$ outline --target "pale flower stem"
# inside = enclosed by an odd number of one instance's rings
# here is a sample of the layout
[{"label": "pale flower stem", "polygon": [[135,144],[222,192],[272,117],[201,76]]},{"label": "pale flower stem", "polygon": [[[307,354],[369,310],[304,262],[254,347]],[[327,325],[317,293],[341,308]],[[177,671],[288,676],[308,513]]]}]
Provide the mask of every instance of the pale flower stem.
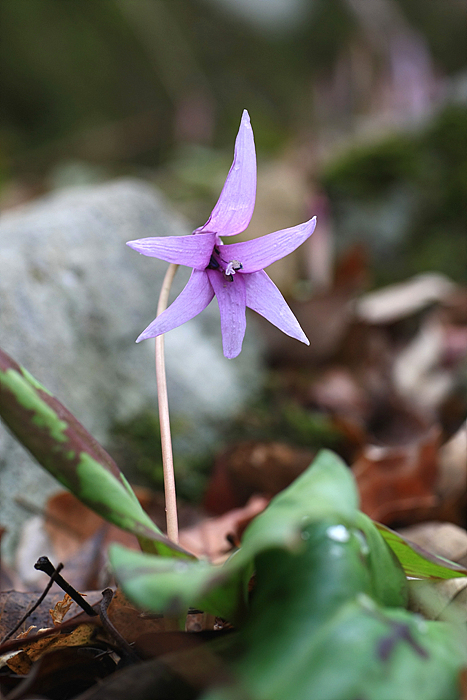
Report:
[{"label": "pale flower stem", "polygon": [[[178,533],[178,521],[172,447],[166,377],[164,347],[164,334],[155,338],[155,358],[161,440],[163,467],[166,512],[167,534],[170,540],[177,544],[179,540]],[[159,298],[157,312],[157,317],[166,309],[170,290],[178,265],[170,264],[165,276]]]}]

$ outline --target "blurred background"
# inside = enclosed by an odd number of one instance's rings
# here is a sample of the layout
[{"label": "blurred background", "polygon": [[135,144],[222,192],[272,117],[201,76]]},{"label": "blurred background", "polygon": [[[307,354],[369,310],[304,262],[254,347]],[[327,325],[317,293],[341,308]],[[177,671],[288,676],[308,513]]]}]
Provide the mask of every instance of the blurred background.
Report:
[{"label": "blurred background", "polygon": [[[244,504],[253,493],[275,493],[304,468],[321,445],[336,449],[357,474],[365,512],[388,523],[410,523],[428,516],[465,524],[466,437],[467,391],[467,296],[464,286],[467,270],[466,215],[467,189],[467,4],[462,0],[6,0],[0,2],[0,205],[12,213],[41,195],[76,186],[91,186],[121,178],[139,178],[162,191],[177,212],[184,214],[193,230],[207,219],[228,171],[242,110],[249,109],[259,158],[257,207],[246,236],[255,237],[318,216],[318,227],[306,247],[271,267],[271,276],[287,297],[311,341],[310,349],[282,336],[267,324],[260,328],[269,373],[256,403],[246,402],[208,454],[178,458],[180,495],[192,500],[207,492],[205,504],[213,513]],[[123,425],[114,418],[113,451],[123,469],[141,475],[161,473],[156,459],[158,420],[148,412]],[[440,451],[454,439],[458,439],[453,454]],[[214,463],[214,480],[206,484]]]},{"label": "blurred background", "polygon": [[156,180],[196,225],[207,217],[229,162],[242,108],[249,109],[255,133],[262,183],[251,236],[301,221],[304,215],[319,210],[323,224],[332,221],[333,242],[339,251],[356,241],[364,242],[371,254],[378,281],[392,281],[421,270],[435,269],[460,279],[467,268],[463,220],[467,181],[467,7],[463,0],[276,0],[66,0],[3,0],[0,7],[1,43],[0,201],[4,210],[49,189],[102,180],[129,173]]}]

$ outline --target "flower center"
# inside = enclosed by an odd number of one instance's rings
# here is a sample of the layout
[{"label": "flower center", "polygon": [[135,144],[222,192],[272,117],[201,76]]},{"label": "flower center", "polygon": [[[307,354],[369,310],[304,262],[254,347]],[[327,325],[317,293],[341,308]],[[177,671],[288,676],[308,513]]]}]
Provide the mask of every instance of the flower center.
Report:
[{"label": "flower center", "polygon": [[238,271],[242,269],[243,267],[242,263],[236,260],[227,261],[220,257],[220,252],[219,248],[215,245],[213,254],[211,256],[210,261],[207,267],[210,269],[218,270],[223,273],[225,277],[231,281],[233,281],[233,275]]}]

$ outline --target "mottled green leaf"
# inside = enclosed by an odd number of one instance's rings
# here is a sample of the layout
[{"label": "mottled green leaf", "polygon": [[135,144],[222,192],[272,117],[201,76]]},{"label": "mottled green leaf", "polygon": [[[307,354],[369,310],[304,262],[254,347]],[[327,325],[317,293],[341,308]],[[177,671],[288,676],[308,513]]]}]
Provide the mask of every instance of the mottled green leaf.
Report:
[{"label": "mottled green leaf", "polygon": [[264,512],[253,521],[246,530],[242,542],[242,557],[249,558],[255,555],[257,551],[276,546],[292,548],[301,544],[301,532],[307,524],[330,517],[349,526],[354,525],[357,517],[358,497],[356,487],[352,473],[340,458],[330,450],[321,450],[312,465],[287,488],[275,497]]},{"label": "mottled green leaf", "polygon": [[209,565],[203,562],[189,564],[189,568],[183,571],[177,563],[133,553],[117,545],[112,546],[109,553],[111,563],[118,580],[127,596],[141,607],[156,611],[175,611],[179,602],[178,612],[191,605],[232,620],[238,620],[244,615],[248,581],[251,575],[255,559],[260,553],[273,549],[281,548],[299,552],[306,547],[303,531],[311,523],[330,517],[337,525],[336,537],[351,538],[346,526],[355,529],[357,496],[352,474],[339,457],[328,451],[322,451],[310,467],[288,488],[273,499],[265,511],[255,518],[244,533],[242,547],[221,567]]},{"label": "mottled green leaf", "polygon": [[[204,700],[343,700],[457,700],[458,673],[467,660],[467,638],[461,626],[426,621],[404,609],[407,598],[407,581],[398,559],[376,524],[357,510],[357,498],[352,474],[337,456],[323,451],[307,471],[269,504],[268,508],[247,527],[241,547],[221,568],[202,562],[180,562],[132,552],[114,544],[109,558],[126,595],[144,608],[177,614],[192,605],[236,622],[240,631],[232,638],[229,657],[233,659],[234,682],[205,695]],[[246,585],[254,567],[256,573],[254,592],[246,609]],[[418,568],[433,564],[419,555]]]},{"label": "mottled green leaf", "polygon": [[186,552],[169,541],[156,526],[142,508],[126,479],[110,456],[66,408],[25,370],[0,349],[0,416],[11,431],[44,468],[85,504],[108,521],[137,536],[145,550],[169,556],[189,556]]},{"label": "mottled green leaf", "polygon": [[223,566],[215,566],[205,561],[183,561],[165,557],[159,557],[127,549],[117,544],[112,544],[109,550],[110,561],[119,583],[126,596],[144,610],[162,612],[172,617],[183,614],[190,606],[230,620],[238,619],[239,612],[239,604],[242,598],[241,592],[243,584],[243,568],[237,566],[233,558]]},{"label": "mottled green leaf", "polygon": [[399,561],[382,536],[374,522],[367,516],[359,511],[357,518],[357,526],[364,537],[366,542],[365,550],[369,569],[371,574],[371,596],[380,603],[391,607],[406,606],[408,601],[408,589],[406,576]]},{"label": "mottled green leaf", "polygon": [[[344,603],[318,627],[312,628],[306,616],[302,616],[300,633],[295,627],[292,637],[285,624],[274,630],[271,625],[268,636],[264,636],[251,647],[241,632],[236,644],[245,650],[238,663],[239,684],[233,691],[229,688],[204,696],[203,700],[244,700],[245,696],[252,700],[356,700],[360,698],[369,700],[459,700],[459,674],[467,661],[465,632],[459,627],[442,623],[425,622],[417,616],[402,609],[384,609],[374,605],[373,601],[364,594],[360,594]],[[287,609],[270,606],[261,613],[273,619],[287,615]],[[294,586],[287,594],[288,600],[298,593]],[[276,642],[277,654],[272,647],[273,636]],[[294,572],[288,573],[293,587]],[[295,640],[298,636],[301,643],[298,648]],[[286,653],[291,647],[295,654]],[[314,606],[310,597],[308,606]]]},{"label": "mottled green leaf", "polygon": [[465,630],[460,626],[431,623],[401,608],[386,608],[377,604],[371,596],[372,587],[370,572],[362,555],[361,540],[355,532],[350,532],[347,541],[334,539],[336,525],[331,521],[323,521],[306,527],[306,548],[301,552],[271,550],[258,556],[256,562],[256,585],[247,622],[239,632],[234,645],[237,682],[208,694],[204,700],[298,700],[414,700],[458,700],[458,674],[467,659],[467,640]]}]

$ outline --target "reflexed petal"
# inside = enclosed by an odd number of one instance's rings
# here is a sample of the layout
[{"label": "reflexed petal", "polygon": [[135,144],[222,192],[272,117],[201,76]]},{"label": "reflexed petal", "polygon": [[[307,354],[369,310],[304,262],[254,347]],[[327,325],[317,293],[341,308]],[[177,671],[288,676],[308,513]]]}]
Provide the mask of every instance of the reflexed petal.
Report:
[{"label": "reflexed petal", "polygon": [[297,320],[277,287],[264,271],[260,271],[255,273],[243,275],[242,278],[245,282],[246,294],[246,306],[251,309],[257,312],[286,334],[308,345],[309,341],[302,330]]},{"label": "reflexed petal", "polygon": [[228,261],[237,260],[242,263],[242,273],[251,273],[259,271],[294,251],[313,233],[316,225],[316,216],[310,220],[291,228],[280,230],[253,240],[227,245],[219,245],[220,257]]},{"label": "reflexed petal", "polygon": [[170,263],[180,264],[200,270],[204,270],[209,263],[212,254],[216,239],[215,234],[207,234],[204,236],[195,236],[192,234],[187,236],[151,237],[126,242],[128,246],[138,252],[146,256],[155,257]]},{"label": "reflexed petal", "polygon": [[224,236],[237,234],[245,230],[249,224],[254,210],[256,191],[256,157],[253,133],[248,112],[244,110],[235,145],[234,159],[219,198],[206,224],[194,232],[203,233],[209,232]]},{"label": "reflexed petal", "polygon": [[224,275],[218,271],[212,270],[207,270],[207,274],[216,295],[219,305],[224,356],[230,359],[236,357],[240,353],[246,328],[245,299],[245,285],[242,276],[235,274],[232,280],[226,279]]},{"label": "reflexed petal", "polygon": [[137,342],[163,334],[179,326],[193,318],[206,308],[214,296],[214,292],[205,271],[193,270],[192,274],[187,284],[175,301],[142,332],[135,342]]}]

